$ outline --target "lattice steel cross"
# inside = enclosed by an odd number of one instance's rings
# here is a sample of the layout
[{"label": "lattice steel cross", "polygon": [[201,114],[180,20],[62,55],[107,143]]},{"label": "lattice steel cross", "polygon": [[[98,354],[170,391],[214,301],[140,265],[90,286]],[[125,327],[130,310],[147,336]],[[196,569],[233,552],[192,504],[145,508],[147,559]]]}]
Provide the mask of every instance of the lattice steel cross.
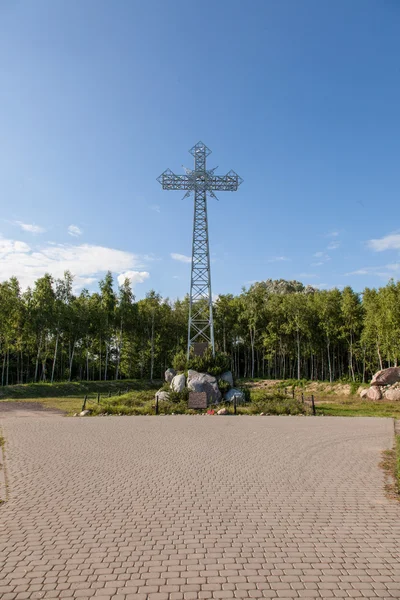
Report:
[{"label": "lattice steel cross", "polygon": [[215,353],[210,263],[207,209],[207,193],[216,198],[214,191],[236,191],[243,180],[232,170],[225,175],[219,176],[214,173],[217,167],[212,169],[206,170],[206,159],[212,151],[199,141],[189,152],[194,156],[194,170],[186,169],[186,175],[176,175],[169,169],[163,172],[157,179],[164,190],[186,190],[185,199],[194,191],[194,211],[190,297],[187,352],[189,358],[190,348],[194,342],[206,341],[211,346],[213,354]]}]

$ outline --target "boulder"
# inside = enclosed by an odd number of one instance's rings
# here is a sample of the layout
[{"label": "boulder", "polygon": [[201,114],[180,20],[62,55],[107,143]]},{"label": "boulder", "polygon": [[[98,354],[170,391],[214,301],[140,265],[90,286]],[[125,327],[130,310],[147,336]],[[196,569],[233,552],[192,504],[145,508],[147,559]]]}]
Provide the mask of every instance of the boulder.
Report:
[{"label": "boulder", "polygon": [[157,391],[155,397],[157,401],[157,398],[159,402],[164,401],[168,401],[169,399],[169,392],[161,389]]},{"label": "boulder", "polygon": [[380,388],[381,387],[375,386],[371,387],[367,390],[366,398],[373,401],[382,399],[382,394]]},{"label": "boulder", "polygon": [[400,381],[400,367],[391,367],[377,372],[373,377],[371,381],[371,386],[380,386],[391,385],[395,383]]},{"label": "boulder", "polygon": [[172,368],[168,368],[165,372],[165,380],[167,383],[171,383],[176,374],[176,371]]},{"label": "boulder", "polygon": [[232,388],[234,384],[233,380],[233,376],[231,372],[230,371],[226,371],[228,372],[223,373],[220,377],[221,380],[227,382]]},{"label": "boulder", "polygon": [[184,390],[186,383],[186,379],[184,374],[179,374],[181,375],[175,375],[172,380],[171,383],[171,389],[175,392],[181,392]]},{"label": "boulder", "polygon": [[392,401],[400,401],[400,388],[389,388],[389,389],[385,391],[384,396],[385,399]]},{"label": "boulder", "polygon": [[242,402],[245,400],[245,396],[243,392],[240,390],[236,388],[232,388],[226,393],[224,397],[225,401],[232,402],[236,399],[236,402]]},{"label": "boulder", "polygon": [[217,415],[225,415],[229,414],[227,409],[225,408],[220,408],[222,409],[218,410]]},{"label": "boulder", "polygon": [[363,388],[360,393],[360,397],[363,398],[365,398],[367,396],[368,390],[367,388]]},{"label": "boulder", "polygon": [[199,373],[190,369],[188,372],[187,385],[190,391],[199,392],[205,392],[207,395],[207,403],[218,403],[221,399],[221,393],[218,387],[217,381],[216,377],[213,376],[206,373]]},{"label": "boulder", "polygon": [[91,412],[91,411],[87,409],[82,411],[79,414],[79,416],[86,416],[90,414]]}]

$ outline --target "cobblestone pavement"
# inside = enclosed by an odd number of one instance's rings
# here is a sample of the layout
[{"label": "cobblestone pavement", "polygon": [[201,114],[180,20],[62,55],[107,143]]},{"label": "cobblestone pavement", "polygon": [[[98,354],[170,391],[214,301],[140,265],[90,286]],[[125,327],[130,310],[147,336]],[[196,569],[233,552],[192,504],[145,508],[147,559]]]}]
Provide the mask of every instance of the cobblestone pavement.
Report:
[{"label": "cobblestone pavement", "polygon": [[216,598],[400,598],[400,504],[384,496],[384,477],[379,465],[382,450],[393,447],[393,423],[390,419],[277,417],[114,417],[74,419],[56,416],[52,418],[8,418],[1,421],[6,443],[6,457],[9,500],[0,507],[0,596],[2,600],[29,600],[37,598],[61,598],[105,600],[182,600]]}]

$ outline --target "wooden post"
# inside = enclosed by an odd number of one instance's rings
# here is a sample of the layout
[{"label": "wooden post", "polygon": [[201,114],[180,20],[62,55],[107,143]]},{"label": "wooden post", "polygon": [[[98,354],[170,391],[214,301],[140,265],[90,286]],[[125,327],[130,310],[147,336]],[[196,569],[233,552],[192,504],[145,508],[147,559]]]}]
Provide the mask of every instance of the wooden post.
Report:
[{"label": "wooden post", "polygon": [[301,397],[303,405],[304,403],[304,393],[302,391]]},{"label": "wooden post", "polygon": [[121,394],[121,389],[118,389],[118,396],[122,395]]},{"label": "wooden post", "polygon": [[111,391],[109,391],[108,396],[109,397],[111,397]]},{"label": "wooden post", "polygon": [[237,412],[237,402],[236,393],[234,396],[234,413],[236,416]]},{"label": "wooden post", "polygon": [[316,409],[314,399],[314,395],[311,396],[312,407],[313,415],[316,416]]},{"label": "wooden post", "polygon": [[293,387],[292,392],[292,397],[294,400],[295,396],[295,391]]},{"label": "wooden post", "polygon": [[98,391],[97,398],[97,404],[100,404],[100,394]]},{"label": "wooden post", "polygon": [[159,413],[159,406],[158,393],[156,396],[155,413],[157,416]]},{"label": "wooden post", "polygon": [[86,409],[87,395],[85,395],[82,407],[82,411],[84,411]]}]

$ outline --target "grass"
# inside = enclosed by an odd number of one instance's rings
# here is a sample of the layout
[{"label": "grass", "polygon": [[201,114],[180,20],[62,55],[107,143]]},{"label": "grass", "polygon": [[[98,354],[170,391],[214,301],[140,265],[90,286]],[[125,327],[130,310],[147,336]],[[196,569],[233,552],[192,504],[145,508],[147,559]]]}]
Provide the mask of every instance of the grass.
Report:
[{"label": "grass", "polygon": [[106,394],[110,392],[114,395],[118,390],[125,391],[127,388],[140,391],[152,389],[158,389],[162,383],[159,381],[152,383],[146,380],[122,380],[118,381],[60,382],[52,383],[35,383],[6,386],[0,388],[0,399],[22,399],[72,397],[84,396],[86,394]]},{"label": "grass", "polygon": [[370,417],[387,417],[400,419],[400,403],[387,401],[383,400],[374,402],[362,399],[358,397],[346,397],[342,398],[337,398],[327,401],[315,399],[316,405],[317,415],[333,416]]},{"label": "grass", "polygon": [[[131,397],[136,399],[137,404],[145,404],[154,399],[155,392],[160,386],[160,382],[154,382],[139,380],[125,380],[121,381],[68,382],[51,384],[47,383],[25,384],[0,388],[0,401],[39,402],[43,407],[62,410],[68,415],[81,412],[84,398],[88,396],[87,408],[94,409],[97,413],[97,394],[100,394],[102,405],[112,399],[112,404],[123,403],[123,398]],[[117,395],[128,388],[130,390],[128,394]],[[107,398],[110,392],[112,398]]]}]

